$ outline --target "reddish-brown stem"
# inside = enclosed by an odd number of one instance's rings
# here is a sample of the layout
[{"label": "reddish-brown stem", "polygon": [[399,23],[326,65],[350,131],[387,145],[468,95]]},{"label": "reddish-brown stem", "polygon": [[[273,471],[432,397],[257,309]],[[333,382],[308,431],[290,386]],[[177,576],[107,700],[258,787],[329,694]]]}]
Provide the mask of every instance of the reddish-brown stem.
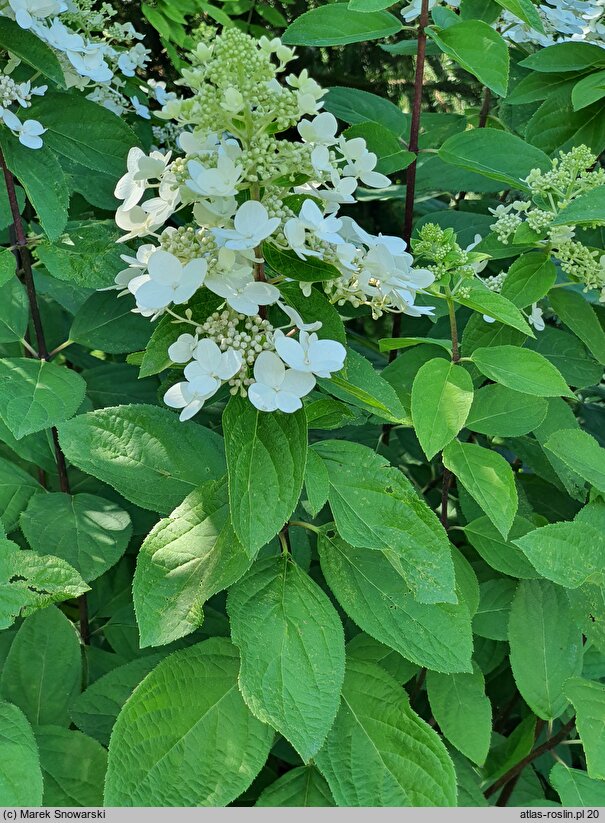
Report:
[{"label": "reddish-brown stem", "polygon": [[491,92],[489,88],[485,87],[484,92],[482,104],[479,116],[478,128],[485,128],[486,126],[489,114],[491,101]]},{"label": "reddish-brown stem", "polygon": [[521,774],[525,767],[531,763],[543,754],[552,750],[566,738],[575,725],[575,716],[561,728],[558,733],[533,750],[495,782],[484,792],[485,797],[489,797],[511,781],[514,778]]},{"label": "reddish-brown stem", "polygon": [[[406,173],[406,192],[404,209],[403,238],[409,248],[412,234],[419,136],[426,51],[426,28],[429,22],[429,0],[422,0],[418,29],[414,91],[412,105],[408,150],[417,156],[407,168]],[[401,336],[401,314],[394,314],[392,328],[392,338]],[[382,432],[383,444],[388,445],[390,437],[391,424],[384,424]],[[394,349],[389,352],[388,363],[393,362],[397,356],[398,350]]]},{"label": "reddish-brown stem", "polygon": [[[0,151],[0,165],[2,169],[13,223],[13,227],[16,241],[16,255],[18,268],[27,294],[32,322],[36,339],[36,345],[39,359],[48,361],[49,357],[33,275],[32,259],[18,203],[13,175],[7,166],[3,155]],[[53,427],[51,431],[60,490],[64,493],[70,494],[70,489],[65,456],[59,443],[57,430]],[[86,595],[82,595],[78,598],[80,622],[80,632],[83,643],[89,643],[89,628]],[[42,470],[38,469],[39,478],[45,477]]]}]

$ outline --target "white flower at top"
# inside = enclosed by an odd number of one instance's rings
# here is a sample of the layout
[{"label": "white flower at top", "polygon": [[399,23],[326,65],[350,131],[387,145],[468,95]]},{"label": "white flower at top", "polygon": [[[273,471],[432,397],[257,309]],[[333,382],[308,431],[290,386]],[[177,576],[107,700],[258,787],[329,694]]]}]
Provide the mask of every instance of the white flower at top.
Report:
[{"label": "white flower at top", "polygon": [[165,170],[170,158],[170,153],[164,154],[158,151],[153,151],[148,155],[138,147],[134,147],[129,150],[127,161],[127,171],[117,182],[114,192],[116,198],[124,201],[121,207],[125,210],[129,210],[139,202],[146,189],[148,181],[155,179],[159,179]]},{"label": "white flower at top", "polygon": [[329,378],[333,372],[339,371],[343,368],[346,355],[346,349],[341,343],[328,339],[319,339],[317,334],[301,330],[298,341],[291,337],[285,335],[278,330],[275,334],[275,345],[277,353],[289,367],[298,371],[311,373],[319,377]]},{"label": "white flower at top", "polygon": [[260,306],[270,305],[277,302],[281,295],[276,287],[268,283],[255,281],[251,273],[241,272],[232,272],[222,275],[211,274],[206,280],[206,286],[217,295],[225,298],[228,305],[236,311],[248,316],[253,316],[258,314]]},{"label": "white flower at top", "polygon": [[255,200],[250,200],[243,203],[238,209],[234,216],[234,229],[218,228],[213,230],[214,236],[228,248],[234,250],[253,250],[265,239],[271,235],[280,224],[280,217],[269,218],[266,208],[259,202]]},{"label": "white flower at top", "polygon": [[67,10],[67,4],[61,0],[9,0],[9,5],[14,13],[16,21],[21,28],[26,29],[34,28],[36,22],[49,17],[53,17]]},{"label": "white flower at top", "polygon": [[338,142],[336,135],[338,127],[337,121],[333,114],[326,112],[322,112],[311,121],[304,119],[300,122],[297,128],[300,135],[304,142],[326,146],[332,145]]},{"label": "white flower at top", "polygon": [[194,260],[184,265],[172,254],[160,249],[153,252],[148,261],[148,275],[142,275],[129,283],[128,287],[134,294],[138,308],[144,311],[157,311],[165,308],[172,303],[179,304],[188,301],[203,283],[207,270],[207,262],[203,259]]},{"label": "white flower at top", "polygon": [[260,353],[254,365],[254,375],[255,381],[248,387],[248,396],[253,405],[258,409],[265,412],[280,411],[291,414],[302,407],[301,398],[307,395],[315,387],[315,379],[311,373],[287,369],[281,359],[273,352],[265,351]]}]

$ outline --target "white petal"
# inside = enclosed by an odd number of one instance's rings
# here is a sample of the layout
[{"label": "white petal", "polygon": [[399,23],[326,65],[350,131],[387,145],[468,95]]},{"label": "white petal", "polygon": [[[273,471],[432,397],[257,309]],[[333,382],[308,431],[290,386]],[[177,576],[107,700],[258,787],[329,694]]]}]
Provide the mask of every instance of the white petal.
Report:
[{"label": "white petal", "polygon": [[302,403],[298,395],[280,391],[276,393],[277,409],[285,413],[293,413],[302,407]]},{"label": "white petal", "polygon": [[149,257],[148,264],[149,275],[155,282],[167,284],[172,282],[181,278],[183,269],[182,265],[176,256],[162,249],[158,249]]},{"label": "white petal", "polygon": [[166,405],[172,408],[184,408],[190,400],[190,397],[184,397],[183,389],[188,386],[188,382],[179,382],[170,387],[165,393],[163,400]]},{"label": "white petal", "polygon": [[219,347],[213,340],[205,338],[199,341],[195,350],[194,356],[205,373],[210,374],[214,374],[219,367],[221,362],[221,352]]},{"label": "white petal", "polygon": [[262,226],[268,221],[268,213],[264,206],[259,202],[255,200],[249,200],[242,204],[239,208],[235,216],[234,223],[236,231],[241,234],[247,236],[251,236],[255,234],[258,227]]},{"label": "white petal", "polygon": [[305,363],[305,351],[299,342],[293,338],[283,335],[275,337],[275,344],[276,350],[285,363],[291,368],[301,371],[310,371],[309,365]]},{"label": "white petal", "polygon": [[316,381],[314,376],[307,372],[302,372],[291,369],[287,369],[280,391],[286,392],[301,397],[305,396],[314,388]]},{"label": "white petal", "polygon": [[262,351],[256,360],[254,366],[254,377],[258,382],[275,389],[279,388],[283,382],[286,371],[284,364],[280,358],[274,352]]},{"label": "white petal", "polygon": [[196,414],[200,411],[204,404],[204,400],[198,399],[194,399],[185,407],[179,416],[179,421],[184,422],[192,418]]},{"label": "white petal", "polygon": [[261,383],[253,383],[248,388],[248,396],[252,404],[261,411],[269,412],[276,411],[278,407],[277,402],[277,392],[273,389]]}]

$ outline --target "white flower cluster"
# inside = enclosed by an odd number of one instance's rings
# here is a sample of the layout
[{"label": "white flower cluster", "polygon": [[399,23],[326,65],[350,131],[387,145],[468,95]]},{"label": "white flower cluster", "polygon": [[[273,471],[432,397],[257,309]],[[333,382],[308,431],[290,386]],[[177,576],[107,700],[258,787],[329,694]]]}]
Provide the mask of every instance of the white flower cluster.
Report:
[{"label": "white flower cluster", "polygon": [[[245,396],[260,410],[292,412],[301,407],[301,399],[314,388],[316,377],[329,377],[343,367],[346,351],[341,342],[318,338],[321,320],[301,317],[281,294],[280,285],[295,276],[297,264],[308,274],[311,262],[319,271],[317,282],[300,282],[303,297],[323,290],[332,303],[368,304],[376,314],[386,310],[419,315],[433,310],[414,306],[415,293],[433,284],[431,272],[414,270],[404,242],[398,238],[368,235],[351,219],[337,216],[340,203],[355,203],[354,193],[361,180],[366,186],[384,187],[391,181],[376,170],[377,159],[361,138],[349,139],[338,135],[336,117],[322,110],[323,91],[307,72],[287,75],[282,85],[277,78],[294,54],[277,39],[256,41],[232,27],[217,35],[213,32],[198,46],[179,84],[189,87],[190,96],[167,100],[160,115],[179,124],[179,156],[153,150],[148,156],[136,147],[128,155],[127,170],[114,191],[122,203],[115,216],[125,241],[146,237],[155,239],[139,248],[135,257],[123,256],[129,267],[118,274],[116,284],[134,296],[138,312],[153,319],[165,314],[195,327],[195,335],[180,335],[178,347],[169,349],[171,361],[185,365],[184,379],[166,393],[165,403],[183,409],[181,420],[191,417],[224,384]],[[201,289],[224,300],[211,328],[203,325],[207,316],[196,317],[195,299],[179,316],[173,307],[189,303]],[[285,274],[267,267],[262,253],[265,243],[288,257],[290,267]],[[275,328],[265,318],[269,305],[276,317],[285,316],[289,322]],[[296,127],[300,139],[285,139],[283,133]],[[178,212],[179,228],[164,225]],[[327,269],[333,279],[322,279]]]},{"label": "white flower cluster", "polygon": [[[538,32],[508,10],[504,10],[497,22],[498,29],[504,37],[515,43],[529,43],[544,47],[562,42],[586,42],[605,47],[605,0],[547,0],[535,7],[542,21],[544,33]],[[414,0],[400,12],[406,22],[411,22],[418,18],[421,10],[422,0]],[[441,4],[458,9],[461,0],[429,0],[429,10]]]},{"label": "white flower cluster", "polygon": [[36,86],[32,87],[31,82],[17,82],[10,75],[21,62],[17,59],[10,59],[0,75],[0,120],[17,137],[22,145],[34,149],[40,148],[43,144],[41,136],[45,130],[38,120],[28,119],[22,121],[10,107],[12,106],[25,109],[31,106],[31,99],[33,95],[40,96],[45,93],[47,86]]},{"label": "white flower cluster", "polygon": [[[149,51],[139,42],[143,36],[137,33],[131,23],[118,23],[113,20],[117,12],[108,2],[102,2],[97,9],[94,0],[4,0],[0,0],[0,15],[14,19],[20,27],[33,33],[54,50],[61,64],[68,88],[76,87],[87,92],[87,97],[120,115],[127,111],[132,111],[145,118],[150,118],[149,109],[133,94],[127,90],[127,78],[134,78],[137,70],[144,68],[149,59]],[[27,121],[18,129],[14,118],[9,118],[13,124],[5,123],[30,148],[39,148],[42,144],[40,137],[44,130],[36,121]],[[166,94],[162,84],[149,84],[140,88],[145,94],[163,105]]]}]

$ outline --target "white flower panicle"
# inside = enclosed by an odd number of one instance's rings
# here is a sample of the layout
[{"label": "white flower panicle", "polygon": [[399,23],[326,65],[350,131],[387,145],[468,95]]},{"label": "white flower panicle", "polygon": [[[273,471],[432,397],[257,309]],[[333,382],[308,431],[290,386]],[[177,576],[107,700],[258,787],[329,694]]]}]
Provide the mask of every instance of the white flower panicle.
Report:
[{"label": "white flower panicle", "polygon": [[[130,110],[147,120],[151,116],[145,101],[146,97],[162,105],[172,96],[166,93],[164,84],[147,81],[147,85],[141,87],[141,98],[127,94],[125,78],[133,78],[138,69],[144,69],[151,53],[139,42],[144,36],[137,33],[131,23],[118,23],[113,19],[118,12],[106,1],[95,5],[95,0],[7,0],[0,9],[0,15],[14,19],[20,27],[33,33],[55,52],[63,70],[67,87],[75,87],[86,92],[87,97],[120,115]],[[39,148],[43,145],[41,137],[45,130],[36,120],[22,120],[12,111],[7,112],[9,103],[16,102],[22,107],[28,107],[31,94],[43,94],[46,87],[35,89],[24,88],[29,84],[14,84],[9,77],[10,71],[0,78],[0,118],[22,143],[30,148]]]},{"label": "white flower panicle", "polygon": [[[178,126],[174,152],[130,150],[126,171],[114,190],[121,202],[115,222],[124,232],[122,242],[147,238],[135,257],[123,256],[129,266],[115,277],[117,287],[134,296],[137,312],[154,319],[162,315],[175,324],[175,340],[167,351],[172,362],[184,367],[184,378],[166,392],[166,404],[181,409],[181,420],[193,416],[224,384],[232,394],[247,396],[260,411],[294,412],[319,378],[328,378],[343,368],[346,352],[341,342],[323,337],[321,318],[310,316],[303,299],[315,294],[336,305],[369,305],[375,317],[386,311],[420,315],[433,310],[415,305],[416,294],[432,286],[433,272],[416,268],[401,238],[369,235],[351,219],[337,215],[341,203],[353,203],[358,185],[383,188],[391,183],[377,168],[378,159],[361,138],[347,139],[338,133],[336,117],[323,110],[323,90],[305,71],[298,75],[283,73],[295,54],[277,38],[255,40],[232,27],[219,34],[201,28],[202,37],[178,83],[189,91],[180,97],[166,94],[160,117]],[[282,295],[281,286],[296,276],[298,266],[305,270],[300,282],[302,310]],[[199,308],[194,295],[202,289],[218,309],[209,317]],[[272,249],[271,261],[285,256],[289,264],[283,272],[264,264],[265,243]],[[296,129],[300,139],[284,139],[283,132]],[[317,282],[309,272],[311,261],[318,271]],[[167,225],[177,212],[179,227]]]}]

